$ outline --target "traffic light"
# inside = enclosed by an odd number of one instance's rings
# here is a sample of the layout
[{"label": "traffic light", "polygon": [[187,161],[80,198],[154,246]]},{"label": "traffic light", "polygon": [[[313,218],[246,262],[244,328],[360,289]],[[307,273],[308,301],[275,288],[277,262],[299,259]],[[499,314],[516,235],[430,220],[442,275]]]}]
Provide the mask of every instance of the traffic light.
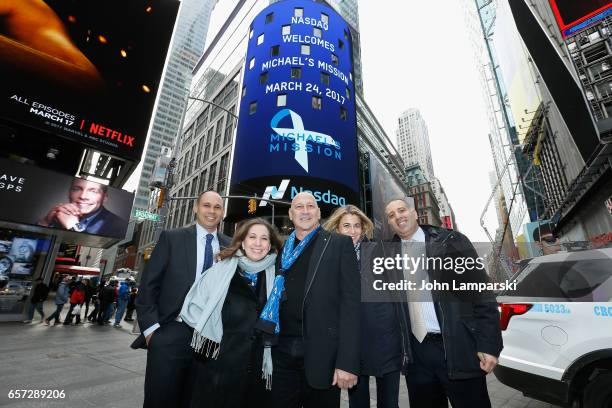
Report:
[{"label": "traffic light", "polygon": [[252,198],[248,200],[248,214],[251,215],[255,214],[257,209],[257,203],[256,199]]},{"label": "traffic light", "polygon": [[166,188],[160,188],[159,193],[157,204],[157,209],[161,209],[163,206],[165,198],[166,190]]}]

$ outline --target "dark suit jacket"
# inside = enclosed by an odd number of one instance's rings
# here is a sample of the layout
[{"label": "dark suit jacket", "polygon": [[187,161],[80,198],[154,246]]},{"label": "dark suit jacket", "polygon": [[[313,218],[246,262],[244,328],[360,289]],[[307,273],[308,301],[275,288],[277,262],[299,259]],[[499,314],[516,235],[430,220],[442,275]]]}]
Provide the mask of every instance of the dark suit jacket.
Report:
[{"label": "dark suit jacket", "polygon": [[[195,280],[195,270],[197,261],[196,230],[195,226],[165,231],[161,233],[159,240],[144,270],[139,287],[139,292],[135,302],[139,326],[143,332],[156,323],[162,325],[175,319],[180,311],[185,297]],[[227,247],[232,240],[219,232],[217,234],[221,248]],[[132,347],[142,347],[143,336],[135,341]]]},{"label": "dark suit jacket", "polygon": [[239,407],[254,406],[258,403],[263,406],[265,384],[262,378],[262,368],[263,346],[261,340],[254,331],[255,324],[266,302],[266,279],[265,272],[260,272],[255,292],[250,288],[237,270],[232,278],[222,310],[223,334],[218,357],[214,359],[196,356],[198,363],[195,367],[194,377],[194,388],[192,396],[192,406],[225,407]]},{"label": "dark suit jacket", "polygon": [[313,388],[326,389],[331,386],[335,367],[354,374],[359,374],[360,358],[360,305],[361,297],[360,278],[355,251],[350,237],[328,232],[321,229],[315,241],[306,279],[303,307],[303,330],[305,375],[308,383]]},{"label": "dark suit jacket", "polygon": [[87,233],[95,234],[99,235],[117,237],[121,238],[125,236],[128,222],[115,214],[102,207],[101,211],[96,216],[94,219],[90,221],[85,231]]},{"label": "dark suit jacket", "polygon": [[[444,342],[448,375],[450,379],[465,379],[486,375],[480,368],[476,352],[483,352],[498,357],[503,347],[499,319],[498,306],[492,293],[485,291],[479,294],[470,292],[463,293],[452,291],[432,291],[436,314],[440,325]],[[467,237],[457,231],[428,225],[420,225],[425,234],[427,258],[477,258],[478,254]],[[458,282],[485,282],[489,279],[484,269],[479,268],[459,274],[448,271],[432,268],[427,270],[430,281],[447,282],[454,280]],[[397,303],[399,322],[406,339],[410,334],[409,302]],[[401,270],[394,271],[398,281],[404,276]],[[409,341],[407,344],[408,358],[412,360]],[[387,252],[384,256],[394,256],[395,252]],[[395,236],[393,241],[400,242],[399,237]]]}]

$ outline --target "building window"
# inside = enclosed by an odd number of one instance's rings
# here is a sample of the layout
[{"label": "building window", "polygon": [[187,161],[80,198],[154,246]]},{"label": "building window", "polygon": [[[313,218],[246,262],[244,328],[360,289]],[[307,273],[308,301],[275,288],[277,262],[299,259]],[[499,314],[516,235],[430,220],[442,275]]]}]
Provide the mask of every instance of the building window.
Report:
[{"label": "building window", "polygon": [[323,24],[324,25],[328,25],[329,21],[329,16],[327,14],[323,13],[321,13],[321,21]]},{"label": "building window", "polygon": [[348,118],[348,111],[344,107],[340,107],[340,119],[344,121],[346,121]]},{"label": "building window", "polygon": [[263,43],[264,41],[264,34],[260,34],[257,38],[257,45],[259,45]]},{"label": "building window", "polygon": [[322,30],[320,28],[316,27],[314,27],[313,30],[313,35],[316,37],[321,38],[322,36]]},{"label": "building window", "polygon": [[242,96],[243,98],[246,94],[246,86],[243,86],[242,91]]},{"label": "building window", "polygon": [[339,62],[338,56],[333,53],[331,55],[331,60],[333,65],[338,66]]},{"label": "building window", "polygon": [[257,102],[255,101],[253,102],[251,102],[249,106],[249,114],[251,115],[255,113],[257,108]]},{"label": "building window", "polygon": [[270,13],[266,15],[265,20],[265,24],[271,23],[273,20],[274,13]]},{"label": "building window", "polygon": [[281,94],[277,95],[277,106],[279,107],[286,106],[287,99],[287,95],[285,94]]},{"label": "building window", "polygon": [[270,56],[278,56],[280,52],[280,47],[279,45],[275,45],[270,48]]},{"label": "building window", "polygon": [[351,98],[351,92],[349,88],[347,86],[346,89],[346,98],[349,99]]},{"label": "building window", "polygon": [[302,8],[294,8],[294,16],[297,17],[303,17],[304,9]]},{"label": "building window", "polygon": [[342,40],[338,39],[338,45],[339,49],[344,49],[344,42]]},{"label": "building window", "polygon": [[289,25],[283,25],[282,28],[281,34],[284,35],[289,35],[291,32],[291,26]]},{"label": "building window", "polygon": [[321,83],[327,86],[329,86],[330,82],[330,75],[326,73],[322,72],[321,71],[320,76]]},{"label": "building window", "polygon": [[268,72],[262,72],[264,73],[260,74],[260,81],[259,79],[260,84],[264,84],[267,83],[268,77]]},{"label": "building window", "polygon": [[348,40],[349,39],[349,35],[347,30],[344,30],[344,36],[345,40]]},{"label": "building window", "polygon": [[253,29],[252,25],[249,29],[249,39],[252,39],[253,35]]},{"label": "building window", "polygon": [[255,63],[255,58],[251,58],[249,62],[249,69],[252,69],[254,67]]},{"label": "building window", "polygon": [[312,105],[313,109],[321,110],[322,108],[322,98],[317,96],[312,96]]},{"label": "building window", "polygon": [[301,79],[301,68],[291,68],[291,79]]},{"label": "building window", "polygon": [[310,45],[304,44],[302,44],[301,47],[301,54],[304,55],[310,55]]}]

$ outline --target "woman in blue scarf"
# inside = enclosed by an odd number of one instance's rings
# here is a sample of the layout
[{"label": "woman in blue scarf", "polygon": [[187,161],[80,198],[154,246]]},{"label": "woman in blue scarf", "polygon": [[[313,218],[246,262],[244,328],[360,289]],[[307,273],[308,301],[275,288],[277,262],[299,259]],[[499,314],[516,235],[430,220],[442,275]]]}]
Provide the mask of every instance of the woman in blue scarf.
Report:
[{"label": "woman in blue scarf", "polygon": [[258,218],[245,221],[238,229],[230,246],[219,253],[219,261],[201,275],[189,291],[182,308],[180,318],[194,330],[191,346],[195,349],[193,377],[194,382],[191,407],[265,407],[269,387],[272,369],[269,350],[265,350],[261,338],[253,328],[266,303],[274,282],[276,254],[282,245],[273,227],[266,221]]},{"label": "woman in blue scarf", "polygon": [[[371,375],[376,378],[377,408],[398,408],[400,375],[402,360],[401,337],[394,307],[392,303],[374,302],[361,302],[361,350],[360,375],[357,385],[349,390],[349,408],[370,408],[369,383]],[[350,236],[353,241],[358,261],[360,258],[361,244],[372,238],[373,223],[360,209],[352,205],[347,205],[337,209],[323,226],[327,230]]]}]

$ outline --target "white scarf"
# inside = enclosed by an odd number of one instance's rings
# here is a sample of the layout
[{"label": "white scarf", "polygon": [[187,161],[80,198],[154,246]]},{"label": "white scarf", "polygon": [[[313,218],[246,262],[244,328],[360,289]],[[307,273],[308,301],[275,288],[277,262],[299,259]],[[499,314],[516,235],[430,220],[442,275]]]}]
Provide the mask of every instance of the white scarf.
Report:
[{"label": "white scarf", "polygon": [[[276,254],[269,254],[261,260],[256,262],[250,260],[239,250],[236,254],[217,263],[200,275],[187,294],[180,313],[181,320],[194,329],[191,345],[196,352],[212,358],[217,358],[223,334],[222,315],[222,310],[230,283],[238,267],[247,272],[258,273],[265,270],[266,276],[266,293],[268,298],[272,289],[275,277],[275,268]],[[271,381],[272,364],[271,355],[269,348],[264,348],[264,379]]]}]

